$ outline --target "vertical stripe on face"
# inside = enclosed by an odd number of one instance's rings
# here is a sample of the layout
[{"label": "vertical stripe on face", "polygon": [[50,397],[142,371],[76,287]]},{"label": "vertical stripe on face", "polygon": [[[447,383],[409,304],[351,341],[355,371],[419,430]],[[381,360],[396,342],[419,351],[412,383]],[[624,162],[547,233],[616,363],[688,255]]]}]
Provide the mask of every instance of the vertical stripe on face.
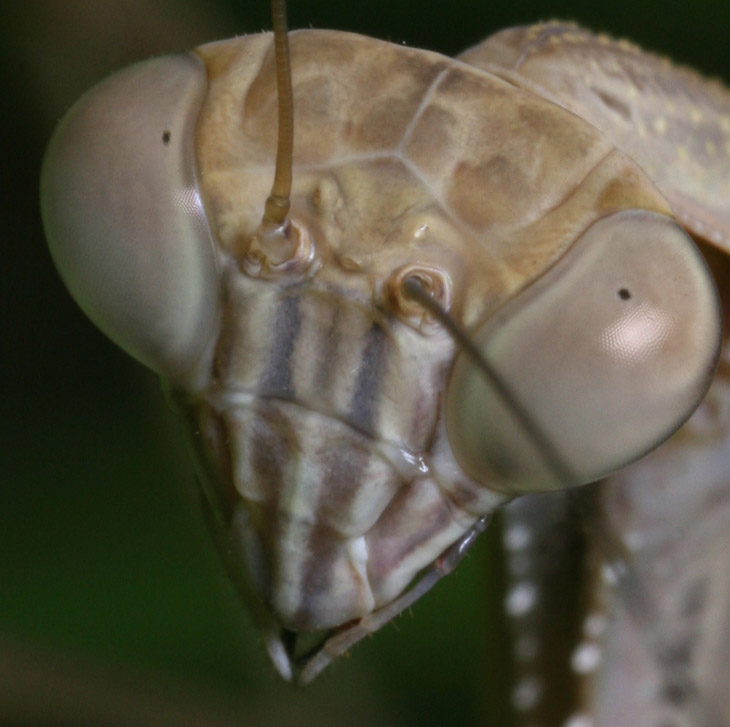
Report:
[{"label": "vertical stripe on face", "polygon": [[337,360],[337,353],[342,337],[340,308],[335,308],[332,312],[331,319],[324,329],[320,344],[315,351],[316,355],[315,361],[312,365],[314,369],[314,377],[313,386],[315,390],[324,391],[332,387],[333,369]]},{"label": "vertical stripe on face", "polygon": [[251,567],[260,569],[254,578],[262,595],[273,605],[283,623],[290,627],[307,628],[330,626],[368,613],[374,605],[366,570],[368,552],[363,539],[402,484],[394,470],[374,452],[370,440],[342,423],[286,402],[259,402],[255,410],[233,409],[227,416],[229,430],[236,443],[237,485],[251,513],[248,523],[243,521],[252,557]]},{"label": "vertical stripe on face", "polygon": [[350,422],[359,430],[369,434],[375,434],[378,416],[378,397],[383,383],[385,367],[387,336],[381,325],[375,323],[368,333],[357,377],[355,389],[349,409]]},{"label": "vertical stripe on face", "polygon": [[293,356],[292,379],[297,401],[306,407],[344,420],[348,418],[348,409],[356,386],[357,374],[362,364],[363,349],[366,345],[368,332],[372,325],[372,319],[362,307],[323,291],[302,295],[299,305],[300,326]]},{"label": "vertical stripe on face", "polygon": [[291,295],[285,295],[281,298],[277,311],[271,339],[271,346],[267,358],[267,364],[258,388],[259,395],[266,397],[275,397],[287,400],[295,398],[292,383],[292,369],[293,361],[292,357],[300,327],[299,306],[299,296]]},{"label": "vertical stripe on face", "polygon": [[245,546],[256,589],[287,629],[325,629],[362,616],[398,595],[418,573],[473,525],[474,515],[460,510],[450,497],[449,483],[434,483],[428,468],[404,469],[403,462],[421,461],[428,451],[438,418],[440,394],[454,348],[374,309],[369,301],[356,301],[324,288],[281,288],[231,278],[228,303],[238,312],[225,320],[225,350],[219,354],[220,387],[211,394],[211,403],[223,416],[232,454],[233,481],[243,502],[234,524],[234,540]]},{"label": "vertical stripe on face", "polygon": [[248,396],[293,401],[304,407],[346,422],[355,429],[376,439],[384,439],[415,452],[422,452],[431,443],[438,417],[440,397],[453,351],[453,344],[437,336],[426,336],[396,319],[389,319],[365,302],[352,300],[329,290],[298,287],[282,289],[270,288],[260,283],[243,282],[233,277],[228,292],[227,309],[236,309],[237,315],[226,316],[217,358],[220,381],[218,409],[225,408]]}]

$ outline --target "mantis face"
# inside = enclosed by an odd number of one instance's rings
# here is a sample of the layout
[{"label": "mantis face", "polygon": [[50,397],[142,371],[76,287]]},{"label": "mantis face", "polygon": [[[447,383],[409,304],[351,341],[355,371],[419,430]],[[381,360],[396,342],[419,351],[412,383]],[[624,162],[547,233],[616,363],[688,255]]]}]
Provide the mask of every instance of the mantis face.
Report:
[{"label": "mantis face", "polygon": [[[711,274],[664,196],[616,141],[564,107],[555,93],[509,69],[487,68],[352,35],[315,31],[292,34],[295,128],[289,239],[275,245],[257,233],[274,163],[276,103],[271,36],[251,36],[201,47],[192,54],[149,61],[115,75],[74,106],[50,144],[42,179],[44,218],[54,260],[80,305],[119,344],[165,379],[190,428],[205,496],[232,575],[255,615],[274,663],[287,679],[299,668],[289,633],[332,632],[306,664],[300,678],[307,681],[353,642],[382,625],[425,589],[421,584],[452,568],[495,509],[514,496],[598,480],[642,456],[676,431],[702,399],[713,376],[720,342],[719,303]],[[407,281],[416,280],[441,315],[408,295]],[[463,333],[473,351],[448,329],[447,320]]]}]

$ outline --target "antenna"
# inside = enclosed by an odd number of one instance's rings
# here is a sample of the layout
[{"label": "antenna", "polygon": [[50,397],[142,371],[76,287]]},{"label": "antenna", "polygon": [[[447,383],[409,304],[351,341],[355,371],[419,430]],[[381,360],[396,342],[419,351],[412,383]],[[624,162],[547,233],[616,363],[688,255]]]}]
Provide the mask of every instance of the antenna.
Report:
[{"label": "antenna", "polygon": [[277,84],[278,118],[278,137],[275,175],[271,192],[265,203],[265,210],[261,226],[266,234],[276,234],[288,237],[288,216],[292,183],[293,147],[293,95],[285,0],[272,0],[271,5],[274,36],[275,59]]}]

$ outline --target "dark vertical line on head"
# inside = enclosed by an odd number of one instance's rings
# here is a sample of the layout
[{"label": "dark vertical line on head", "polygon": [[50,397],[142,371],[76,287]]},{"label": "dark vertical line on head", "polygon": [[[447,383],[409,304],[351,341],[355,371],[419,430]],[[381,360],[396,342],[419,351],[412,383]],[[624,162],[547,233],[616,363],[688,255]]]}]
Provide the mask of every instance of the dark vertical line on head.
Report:
[{"label": "dark vertical line on head", "polygon": [[315,373],[315,386],[318,391],[325,390],[330,387],[333,375],[333,369],[337,363],[337,358],[338,348],[342,337],[340,328],[341,324],[341,307],[335,307],[332,319],[321,337],[319,343],[319,351],[317,363],[317,370]]},{"label": "dark vertical line on head", "polygon": [[[322,594],[329,598],[337,564],[346,556],[343,534],[333,525],[333,512],[352,512],[353,502],[360,493],[362,487],[367,485],[367,471],[372,458],[371,449],[355,443],[359,436],[349,433],[326,437],[316,455],[316,462],[321,465],[321,482],[316,509],[316,523],[312,526],[307,541],[308,554],[302,572],[300,603],[296,617],[299,622],[311,622],[311,617],[322,605]],[[361,587],[370,586],[365,582]]]},{"label": "dark vertical line on head", "polygon": [[378,413],[377,400],[385,367],[387,340],[387,334],[381,325],[375,323],[369,330],[359,369],[354,393],[351,400],[349,416],[351,424],[361,431],[370,434],[374,432]]},{"label": "dark vertical line on head", "polygon": [[278,133],[275,175],[270,196],[266,200],[264,216],[262,222],[262,229],[273,225],[275,235],[290,239],[290,227],[288,220],[292,182],[294,128],[293,112],[293,88],[285,0],[271,0],[276,68],[278,120]]},{"label": "dark vertical line on head", "polygon": [[263,397],[275,396],[284,399],[292,399],[294,395],[292,379],[292,357],[300,327],[299,298],[291,295],[284,295],[278,308],[272,336],[272,343],[268,357],[269,361],[259,384],[258,393]]},{"label": "dark vertical line on head", "polygon": [[[294,622],[308,624],[324,605],[322,598],[332,598],[333,580],[343,558],[347,558],[343,543],[343,537],[333,524],[333,510],[340,513],[350,511],[366,477],[372,454],[369,448],[359,444],[360,436],[350,432],[338,432],[339,425],[328,430],[313,455],[313,462],[318,465],[320,484],[316,509],[316,521],[309,530],[306,543],[307,553],[303,564],[298,607]],[[355,386],[349,402],[348,423],[364,434],[374,431],[377,418],[377,400],[386,357],[387,333],[380,325],[372,324],[363,336],[363,346],[357,366]],[[341,345],[348,335],[348,316],[338,307],[331,320],[318,336],[318,368],[315,374],[317,389],[323,399],[337,396],[331,387],[334,370],[341,361],[339,355]],[[364,582],[359,588],[370,588]]]},{"label": "dark vertical line on head", "polygon": [[332,591],[332,584],[338,560],[342,558],[342,540],[338,533],[334,532],[324,524],[317,524],[309,532],[307,538],[307,558],[302,570],[302,574],[300,583],[299,604],[294,617],[294,622],[300,624],[310,624],[314,621],[313,617],[323,606],[322,594],[329,596]]}]

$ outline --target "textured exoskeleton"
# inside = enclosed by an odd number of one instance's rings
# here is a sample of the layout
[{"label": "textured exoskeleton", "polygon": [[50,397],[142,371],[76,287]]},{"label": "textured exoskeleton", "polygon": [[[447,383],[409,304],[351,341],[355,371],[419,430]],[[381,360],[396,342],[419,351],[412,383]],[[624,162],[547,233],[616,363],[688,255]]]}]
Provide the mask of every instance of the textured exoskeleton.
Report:
[{"label": "textured exoskeleton", "polygon": [[[277,110],[270,34],[208,44],[187,55],[156,59],[120,72],[93,90],[70,111],[51,140],[42,175],[42,213],[53,257],[71,292],[91,318],[124,349],[161,375],[188,424],[212,524],[228,568],[262,629],[272,661],[287,679],[295,670],[289,633],[333,631],[299,675],[309,680],[350,645],[388,620],[454,566],[495,509],[516,495],[564,488],[597,480],[637,460],[675,432],[703,399],[714,374],[721,340],[720,303],[710,270],[683,227],[720,245],[727,237],[726,207],[697,184],[675,185],[665,143],[640,154],[586,109],[569,106],[581,94],[545,86],[522,68],[533,47],[560,48],[559,38],[581,37],[603,67],[620,63],[625,49],[549,25],[516,38],[499,37],[456,60],[355,35],[321,31],[291,33],[295,135],[291,216],[295,244],[270,245],[257,232],[272,176]],[[415,279],[472,343],[477,353],[465,350],[442,320],[405,292]],[[623,82],[622,91],[597,93],[609,114],[623,103],[645,126],[655,121]],[[730,111],[727,94],[697,81],[697,109],[716,103]],[[657,66],[653,78],[690,89],[689,76]],[[650,669],[658,669],[663,653],[652,638],[640,642]],[[609,669],[594,702],[615,689]],[[634,470],[627,470],[627,490],[634,494]],[[624,525],[611,523],[619,546]]]}]

